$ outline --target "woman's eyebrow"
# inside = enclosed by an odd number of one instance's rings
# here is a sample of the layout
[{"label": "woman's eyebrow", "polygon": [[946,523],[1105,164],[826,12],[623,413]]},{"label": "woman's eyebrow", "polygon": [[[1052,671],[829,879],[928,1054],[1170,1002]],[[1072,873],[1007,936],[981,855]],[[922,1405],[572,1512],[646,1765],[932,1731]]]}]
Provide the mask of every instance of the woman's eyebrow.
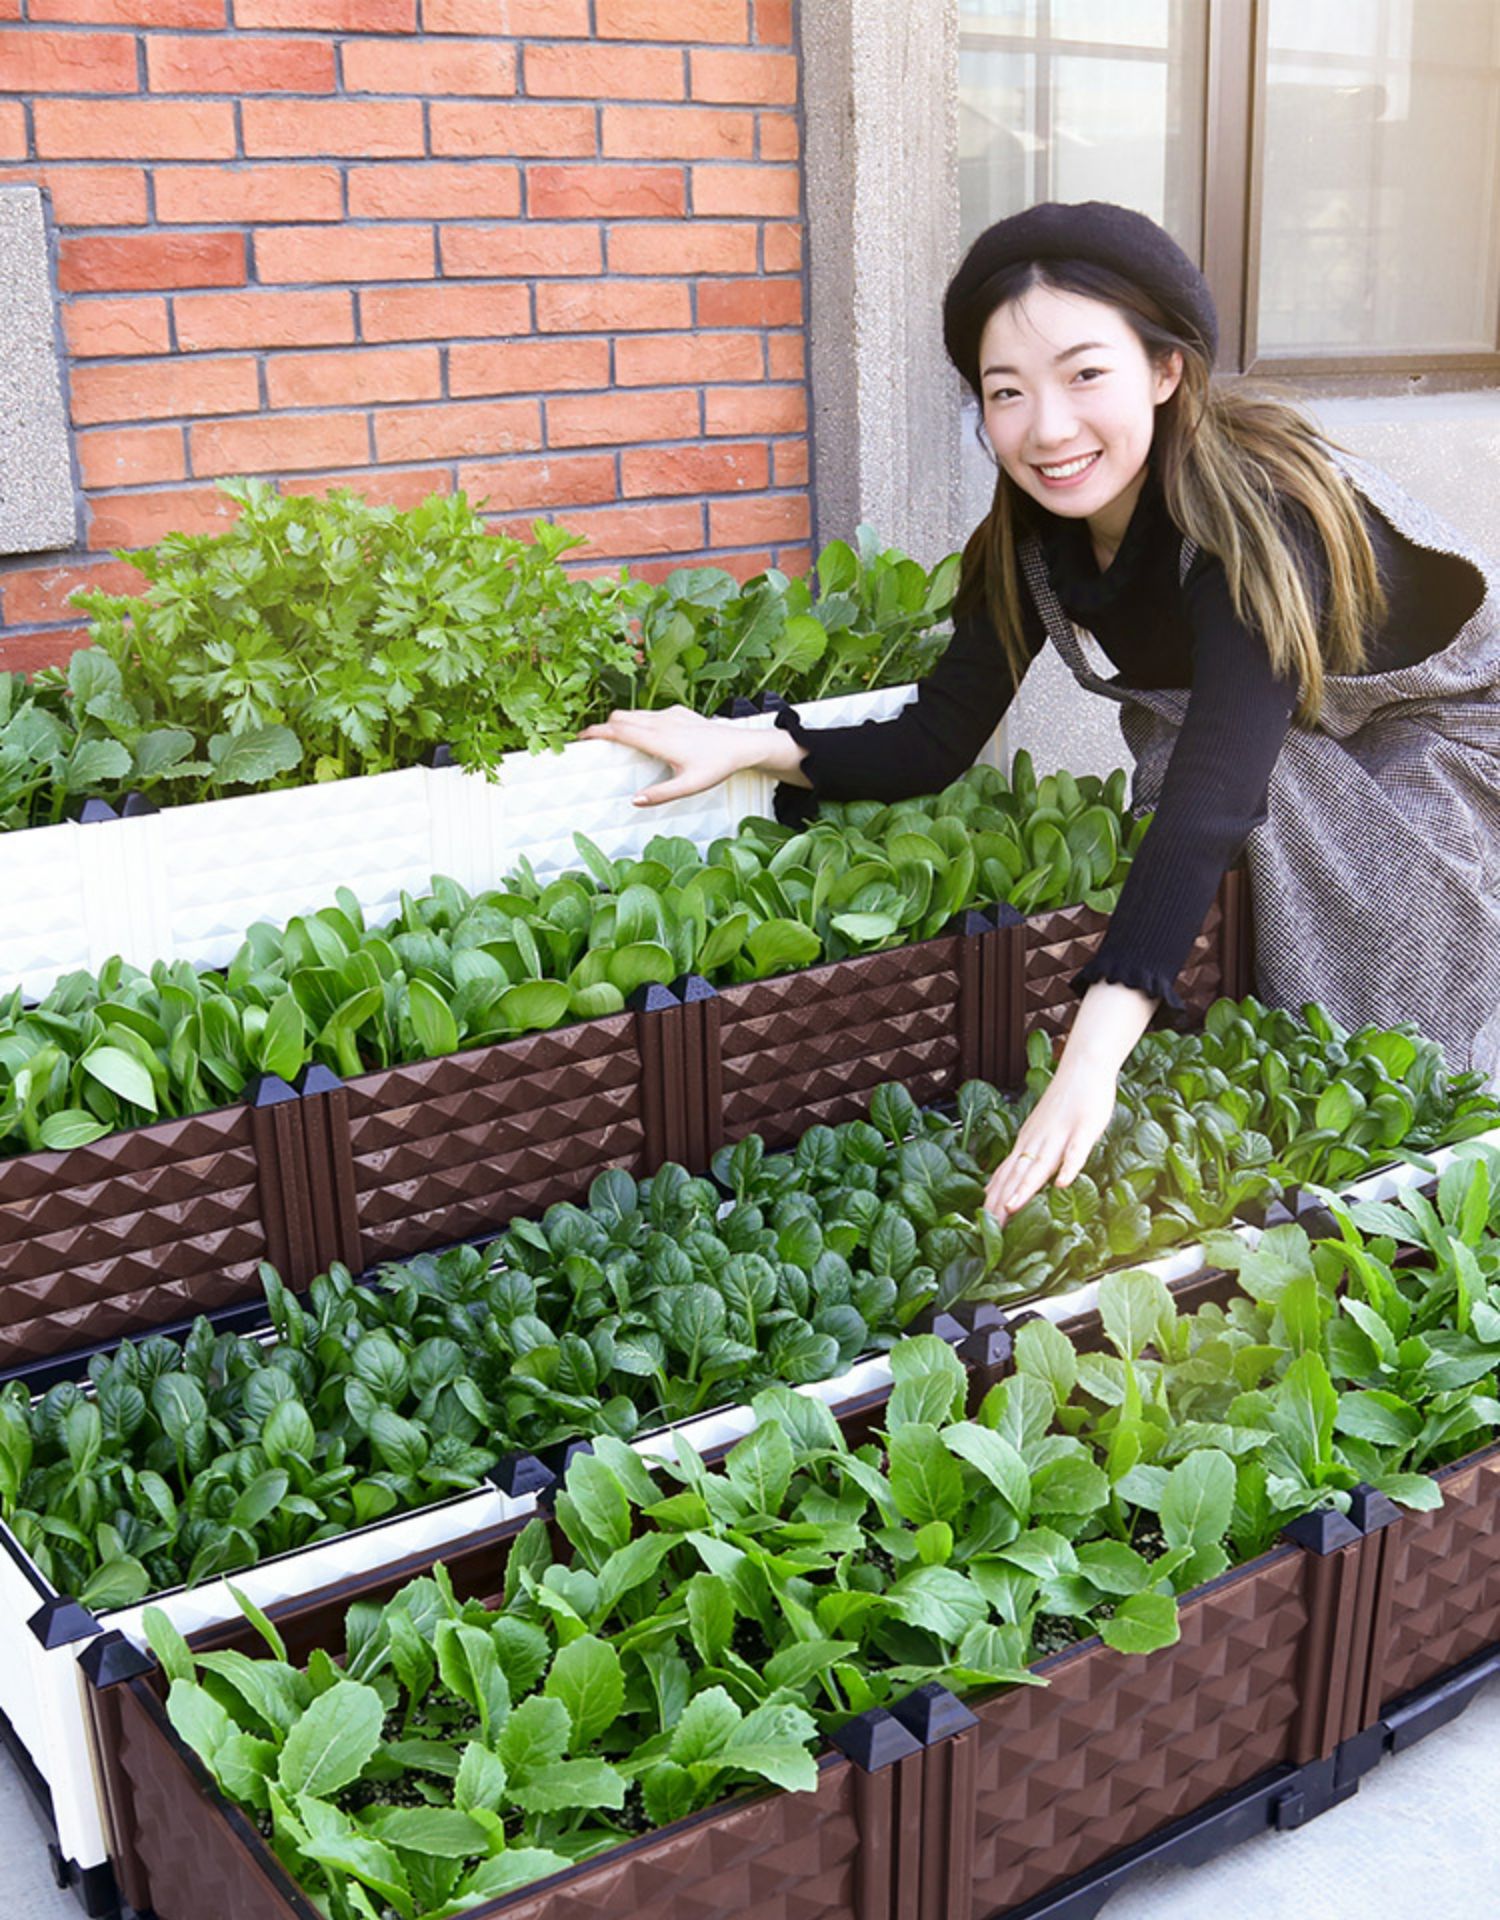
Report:
[{"label": "woman's eyebrow", "polygon": [[[1088,342],[1075,345],[1061,352],[1054,357],[1053,365],[1058,365],[1081,354],[1099,351],[1110,351],[1108,343],[1096,342]],[[981,370],[981,377],[988,377],[994,374],[1017,374],[1017,369],[1008,365],[988,365]]]}]

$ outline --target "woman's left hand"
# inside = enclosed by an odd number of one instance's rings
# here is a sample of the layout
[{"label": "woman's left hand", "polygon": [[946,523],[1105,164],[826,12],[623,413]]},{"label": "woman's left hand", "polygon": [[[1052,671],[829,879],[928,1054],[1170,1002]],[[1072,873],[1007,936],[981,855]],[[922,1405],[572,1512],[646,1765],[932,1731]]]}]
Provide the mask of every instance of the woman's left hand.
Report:
[{"label": "woman's left hand", "polygon": [[1039,1192],[1050,1181],[1067,1188],[1077,1176],[1114,1113],[1118,1074],[1094,1062],[1070,1071],[1066,1058],[1019,1130],[1013,1150],[990,1177],[984,1203],[987,1210],[1004,1220]]}]

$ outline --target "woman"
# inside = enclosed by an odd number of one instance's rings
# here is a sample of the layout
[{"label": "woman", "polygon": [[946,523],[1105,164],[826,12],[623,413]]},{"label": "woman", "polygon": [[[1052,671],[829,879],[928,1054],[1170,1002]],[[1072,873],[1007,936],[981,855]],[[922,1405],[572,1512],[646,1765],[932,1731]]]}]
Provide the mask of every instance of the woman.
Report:
[{"label": "woman", "polygon": [[[750,765],[825,799],[893,799],[939,789],[974,761],[1039,648],[1050,639],[1083,687],[1117,701],[1136,767],[1134,805],[1155,811],[1097,958],[1076,977],[1084,999],[1054,1077],[989,1186],[986,1205],[1004,1216],[1050,1181],[1071,1182],[1110,1118],[1119,1070],[1179,972],[1225,868],[1245,849],[1253,894],[1259,992],[1274,1004],[1320,999],[1348,1026],[1413,1017],[1461,1063],[1496,1068],[1500,1028],[1500,574],[1383,476],[1336,453],[1288,406],[1210,384],[1218,324],[1206,281],[1172,239],[1143,215],[1103,203],[1041,205],[994,225],[975,242],[946,291],[946,349],[981,404],[983,433],[998,469],[993,507],[966,547],[952,643],[910,706],[889,722],[813,731],[783,712],[774,733],[746,732],[686,713],[619,713],[584,736],[622,741],[669,763],[675,775],[637,796],[643,806],[701,790]],[[1108,655],[1108,678],[1086,655],[1080,626]]]}]

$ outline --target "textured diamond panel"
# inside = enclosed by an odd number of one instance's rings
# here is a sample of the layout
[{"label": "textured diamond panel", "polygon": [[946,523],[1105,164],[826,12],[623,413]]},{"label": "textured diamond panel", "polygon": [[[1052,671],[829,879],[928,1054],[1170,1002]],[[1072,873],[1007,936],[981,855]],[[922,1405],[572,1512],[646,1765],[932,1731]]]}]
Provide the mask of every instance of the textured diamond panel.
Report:
[{"label": "textured diamond panel", "polygon": [[366,1259],[396,1257],[472,1236],[525,1212],[579,1196],[596,1173],[611,1165],[638,1166],[644,1143],[640,1085],[642,1069],[634,1014],[626,1014],[369,1075],[348,1083],[350,1129],[357,1203]]},{"label": "textured diamond panel", "polygon": [[[1080,904],[1030,918],[1025,925],[1024,970],[1024,1031],[1038,1030],[1053,1036],[1064,1034],[1070,1029],[1080,1001],[1070,983],[1074,975],[1097,955],[1109,923],[1108,917]],[[1221,943],[1222,910],[1216,898],[1197,936],[1176,985],[1187,1012],[1200,1017],[1224,989]]]},{"label": "textured diamond panel", "polygon": [[1432,1512],[1406,1513],[1387,1530],[1387,1553],[1391,1556],[1389,1634],[1380,1696],[1386,1704],[1500,1640],[1500,1448],[1492,1448],[1439,1474],[1445,1504]]},{"label": "textured diamond panel", "polygon": [[[817,1790],[807,1794],[763,1794],[694,1817],[571,1870],[537,1889],[472,1909],[473,1920],[670,1920],[853,1920],[858,1833],[854,1769],[842,1759],[824,1763]],[[115,1758],[116,1789],[128,1811],[128,1851],[121,1862],[124,1895],[134,1906],[146,1901],[159,1920],[197,1920],[206,1912],[221,1920],[306,1920],[312,1909],[289,1895],[274,1862],[245,1822],[230,1819],[216,1796],[197,1782],[171,1744],[160,1710],[139,1681],[106,1695],[102,1733]]]},{"label": "textured diamond panel", "polygon": [[1181,1641],[1148,1656],[1124,1658],[1097,1644],[1050,1667],[1046,1689],[1016,1689],[979,1708],[974,1875],[971,1912],[977,1920],[1029,1899],[1289,1757],[1299,1695],[1297,1678],[1307,1612],[1302,1589],[1305,1555],[1284,1548],[1204,1589],[1181,1607]]},{"label": "textured diamond panel", "polygon": [[241,1106],[113,1135],[88,1147],[0,1159],[0,1366],[117,1336],[254,1295],[258,1263],[268,1255],[249,1112]]},{"label": "textured diamond panel", "polygon": [[959,1059],[957,940],[942,939],[725,990],[722,995],[723,1129],[730,1139],[759,1130],[773,1147],[786,1143],[812,1123],[842,1121],[862,1113],[869,1091],[888,1080],[901,1079],[919,1102],[954,1091]]}]

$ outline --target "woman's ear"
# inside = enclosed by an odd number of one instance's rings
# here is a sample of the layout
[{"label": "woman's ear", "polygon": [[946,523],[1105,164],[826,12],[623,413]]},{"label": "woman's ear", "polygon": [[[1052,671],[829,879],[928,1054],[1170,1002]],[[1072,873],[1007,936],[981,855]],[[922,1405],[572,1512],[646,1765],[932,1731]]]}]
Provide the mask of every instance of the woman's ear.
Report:
[{"label": "woman's ear", "polygon": [[1173,395],[1181,382],[1183,371],[1183,358],[1181,352],[1173,349],[1157,365],[1155,371],[1155,405],[1161,405]]}]

